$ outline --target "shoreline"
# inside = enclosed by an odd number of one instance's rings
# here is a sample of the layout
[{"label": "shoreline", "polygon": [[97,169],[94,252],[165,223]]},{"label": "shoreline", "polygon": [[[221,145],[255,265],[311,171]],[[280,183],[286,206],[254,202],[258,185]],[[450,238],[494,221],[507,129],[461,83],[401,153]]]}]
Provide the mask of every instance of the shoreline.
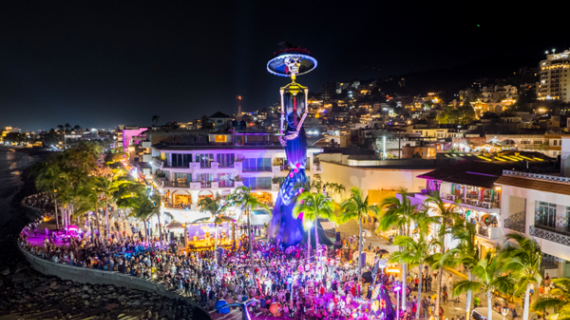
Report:
[{"label": "shoreline", "polygon": [[36,155],[40,155],[52,153],[54,151],[45,150],[42,148],[38,147],[34,147],[28,148],[29,147],[12,146],[0,145],[0,151],[4,150],[5,151],[10,151],[17,152],[26,153],[33,156]]}]

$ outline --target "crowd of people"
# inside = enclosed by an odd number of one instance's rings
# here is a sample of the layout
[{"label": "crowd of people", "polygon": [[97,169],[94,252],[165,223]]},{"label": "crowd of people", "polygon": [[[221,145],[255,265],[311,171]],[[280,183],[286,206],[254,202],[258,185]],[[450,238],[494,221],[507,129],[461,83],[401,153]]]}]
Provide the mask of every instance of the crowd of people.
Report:
[{"label": "crowd of people", "polygon": [[[253,242],[253,267],[250,262],[247,232],[241,233],[239,240],[218,250],[207,249],[186,251],[177,241],[172,242],[167,235],[146,239],[135,228],[129,232],[116,230],[107,237],[87,232],[45,233],[38,234],[37,227],[44,219],[40,218],[24,229],[21,235],[20,245],[34,255],[56,263],[120,273],[160,283],[208,309],[212,309],[224,302],[244,301],[254,298],[260,302],[251,303],[250,308],[258,312],[282,315],[286,318],[299,319],[366,319],[381,318],[386,307],[386,301],[381,301],[378,291],[381,285],[393,292],[394,275],[380,277],[380,270],[362,269],[372,277],[359,276],[357,262],[352,261],[352,254],[356,249],[358,239],[342,239],[342,248],[336,249],[321,246],[308,257],[306,246],[300,245],[285,248],[274,241],[258,240]],[[417,308],[423,308],[422,317],[433,314],[433,300],[426,296],[419,302],[413,295],[408,295],[407,313],[401,313],[401,319],[414,319]],[[417,291],[417,277],[410,273],[408,292]],[[377,260],[384,252],[378,247],[369,246],[364,250],[375,252]],[[425,289],[431,285],[431,276],[423,272]],[[389,301],[395,310],[396,299],[393,294]],[[35,203],[43,203],[43,199],[34,199]]]}]

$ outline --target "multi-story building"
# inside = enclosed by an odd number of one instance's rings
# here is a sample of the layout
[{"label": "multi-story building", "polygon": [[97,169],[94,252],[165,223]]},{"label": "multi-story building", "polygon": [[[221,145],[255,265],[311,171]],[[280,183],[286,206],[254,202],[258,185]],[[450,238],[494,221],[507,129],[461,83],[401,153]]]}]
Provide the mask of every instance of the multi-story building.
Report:
[{"label": "multi-story building", "polygon": [[566,103],[570,103],[570,50],[565,50],[564,52],[558,53],[547,54],[547,59],[540,61],[539,65],[540,71],[540,81],[537,90],[537,100],[560,100]]},{"label": "multi-story building", "polygon": [[[465,219],[477,225],[477,237],[483,253],[491,248],[495,248],[501,236],[497,225],[501,210],[500,189],[495,188],[494,182],[501,176],[503,167],[497,164],[473,161],[462,162],[421,174],[417,178],[426,179],[425,186],[420,192],[409,195],[412,204],[420,206],[424,204],[429,195],[437,191],[444,202],[456,206],[456,211]],[[436,235],[440,225],[432,225],[432,235]],[[445,240],[448,248],[452,247],[451,235]],[[437,215],[435,208],[431,214]]]},{"label": "multi-story building", "polygon": [[550,277],[570,277],[570,178],[547,174],[537,174],[505,170],[500,178],[495,181],[495,189],[499,190],[502,211],[499,225],[503,234],[518,233],[533,237],[540,245],[544,256],[541,265],[543,277],[547,272]]},{"label": "multi-story building", "polygon": [[[354,187],[360,188],[371,204],[379,204],[387,197],[394,196],[398,190],[404,189],[410,192],[420,192],[425,186],[425,181],[417,177],[436,168],[442,167],[453,162],[449,159],[438,161],[419,159],[401,159],[385,160],[379,159],[373,154],[363,154],[355,149],[350,148],[342,150],[333,150],[329,153],[324,152],[318,156],[322,171],[321,177],[323,182],[335,183],[343,185],[347,191]],[[331,194],[338,202],[347,194],[336,194]]]},{"label": "multi-story building", "polygon": [[[279,143],[267,142],[246,142],[245,138],[240,146],[226,141],[232,141],[232,137],[223,139],[215,137],[206,142],[182,145],[174,143],[160,143],[152,146],[152,156],[153,182],[163,197],[164,211],[168,211],[179,222],[192,222],[206,215],[199,210],[198,203],[202,197],[212,197],[218,194],[223,196],[232,193],[236,187],[245,186],[250,187],[256,197],[271,207],[276,199],[282,179],[290,170],[286,162],[286,156],[283,148]],[[309,177],[322,172],[320,165],[313,162],[313,155],[322,149],[309,147],[307,153],[306,173]],[[253,214],[264,215],[263,211],[257,211]]]}]

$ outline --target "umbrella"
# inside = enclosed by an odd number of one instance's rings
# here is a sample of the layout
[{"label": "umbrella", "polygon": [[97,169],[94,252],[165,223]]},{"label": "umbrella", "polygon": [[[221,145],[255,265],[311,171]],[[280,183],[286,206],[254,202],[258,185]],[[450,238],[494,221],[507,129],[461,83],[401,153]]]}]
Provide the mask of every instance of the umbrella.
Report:
[{"label": "umbrella", "polygon": [[174,220],[175,221],[173,221],[167,225],[166,226],[167,229],[181,229],[185,227],[181,224],[181,223]]}]

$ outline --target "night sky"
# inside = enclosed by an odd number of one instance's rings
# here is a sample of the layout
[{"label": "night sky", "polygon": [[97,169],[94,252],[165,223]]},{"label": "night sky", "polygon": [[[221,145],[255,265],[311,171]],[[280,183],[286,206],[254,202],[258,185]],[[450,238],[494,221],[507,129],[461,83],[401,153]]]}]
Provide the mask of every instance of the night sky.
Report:
[{"label": "night sky", "polygon": [[266,72],[266,64],[283,40],[310,50],[319,62],[318,69],[298,80],[317,93],[325,82],[368,78],[455,66],[486,58],[525,58],[542,59],[545,50],[555,48],[560,51],[570,46],[569,27],[562,1],[539,10],[539,3],[512,2],[510,6],[498,7],[496,2],[432,2],[378,1],[179,1],[155,1],[153,6],[141,1],[1,1],[0,6],[0,126],[17,126],[25,130],[47,129],[67,123],[84,127],[110,128],[119,124],[134,125],[150,125],[152,114],[160,115],[160,124],[169,121],[185,122],[219,111],[231,114],[237,111],[236,95],[243,95],[243,109],[249,112],[278,102],[278,88],[288,82]]}]

